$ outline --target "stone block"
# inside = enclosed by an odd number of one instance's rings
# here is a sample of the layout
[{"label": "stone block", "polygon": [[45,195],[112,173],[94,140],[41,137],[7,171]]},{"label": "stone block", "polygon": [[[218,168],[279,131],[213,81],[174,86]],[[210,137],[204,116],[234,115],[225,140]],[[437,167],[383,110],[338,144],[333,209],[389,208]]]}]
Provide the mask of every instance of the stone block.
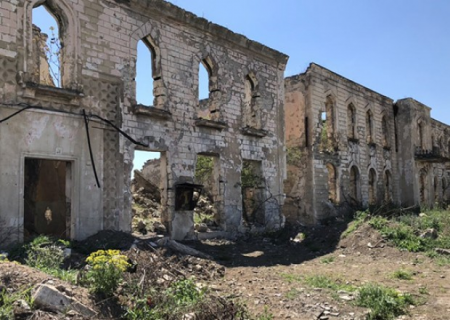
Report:
[{"label": "stone block", "polygon": [[94,317],[97,313],[93,310],[74,299],[59,291],[55,287],[48,285],[44,284],[39,286],[33,296],[34,303],[39,307],[47,309],[56,312],[63,313],[68,311],[73,310],[86,317],[90,318]]}]

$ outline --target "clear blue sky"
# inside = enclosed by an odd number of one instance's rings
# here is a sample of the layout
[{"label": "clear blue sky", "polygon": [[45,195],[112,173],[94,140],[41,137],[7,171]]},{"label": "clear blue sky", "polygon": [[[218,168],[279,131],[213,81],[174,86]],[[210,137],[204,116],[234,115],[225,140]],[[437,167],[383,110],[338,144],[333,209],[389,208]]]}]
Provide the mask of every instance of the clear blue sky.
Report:
[{"label": "clear blue sky", "polygon": [[[450,0],[278,0],[169,0],[174,4],[193,13],[282,52],[290,56],[286,71],[286,76],[294,75],[305,71],[310,62],[315,62],[341,75],[395,100],[408,97],[412,97],[432,108],[432,117],[450,125],[450,101],[447,97],[450,89]],[[149,67],[142,63],[140,74],[147,73]],[[143,56],[148,53],[140,49],[138,55]],[[144,157],[136,157],[141,159],[136,167],[140,167]],[[151,100],[147,100],[143,103],[151,104]],[[138,84],[140,75],[138,70]]]},{"label": "clear blue sky", "polygon": [[450,125],[450,79],[450,0],[444,0],[260,0],[169,0],[173,4],[282,52],[290,56],[285,76],[294,75],[305,71],[310,62],[315,62],[341,75],[395,100],[407,97],[412,97],[432,108],[432,117]]}]

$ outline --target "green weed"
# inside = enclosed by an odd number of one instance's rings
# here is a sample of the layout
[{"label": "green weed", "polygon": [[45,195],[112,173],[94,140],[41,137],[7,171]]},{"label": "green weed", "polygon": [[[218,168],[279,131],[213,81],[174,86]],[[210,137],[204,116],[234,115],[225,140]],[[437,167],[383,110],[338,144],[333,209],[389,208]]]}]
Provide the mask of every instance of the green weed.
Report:
[{"label": "green weed", "polygon": [[268,307],[266,306],[264,306],[264,312],[256,318],[258,319],[256,320],[273,320],[274,318],[273,314],[268,311]]},{"label": "green weed", "polygon": [[0,320],[4,320],[15,319],[14,312],[14,303],[18,300],[25,300],[28,305],[32,308],[33,306],[33,301],[31,295],[31,288],[14,293],[9,293],[5,290],[0,291]]},{"label": "green weed", "polygon": [[399,270],[398,270],[393,273],[392,276],[394,278],[402,280],[412,280],[412,276],[413,276],[411,272],[407,270],[401,270],[403,269]]},{"label": "green weed", "polygon": [[326,257],[321,259],[321,263],[325,264],[329,264],[335,261],[333,260],[336,259],[332,256],[328,256],[330,257]]},{"label": "green weed", "polygon": [[[450,259],[447,259],[433,250],[436,248],[450,249],[450,215],[448,211],[442,210],[443,211],[433,210],[419,216],[413,213],[410,213],[388,219],[384,217],[377,216],[373,217],[369,220],[369,224],[380,232],[385,238],[389,240],[397,247],[411,252],[426,252],[428,256],[436,259],[437,263],[445,265],[450,263]],[[432,234],[429,236],[425,235],[431,230],[438,236]]]},{"label": "green weed", "polygon": [[312,287],[317,288],[329,289],[333,291],[337,291],[341,290],[348,291],[355,291],[356,289],[355,287],[347,284],[342,281],[343,280],[337,279],[332,279],[324,275],[316,275],[312,276],[309,276],[305,277],[305,283]]},{"label": "green weed", "polygon": [[415,303],[410,294],[401,294],[393,289],[384,287],[377,285],[369,284],[359,288],[359,294],[356,301],[356,305],[363,307],[370,308],[371,311],[366,319],[373,320],[386,320],[393,319],[398,316],[406,313],[408,306]]}]

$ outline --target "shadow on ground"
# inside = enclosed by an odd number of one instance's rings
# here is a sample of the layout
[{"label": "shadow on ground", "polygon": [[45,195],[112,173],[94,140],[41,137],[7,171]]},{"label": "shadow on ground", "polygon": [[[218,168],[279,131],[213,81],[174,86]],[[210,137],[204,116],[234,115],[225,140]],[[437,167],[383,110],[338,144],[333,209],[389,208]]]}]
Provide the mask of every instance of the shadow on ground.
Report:
[{"label": "shadow on ground", "polygon": [[[299,264],[312,259],[325,255],[334,251],[338,246],[342,234],[347,228],[347,223],[341,222],[333,222],[332,224],[310,227],[295,227],[289,226],[282,230],[275,233],[258,236],[250,236],[233,242],[225,240],[214,240],[183,242],[187,245],[212,256],[217,263],[227,267],[251,267]],[[305,237],[301,240],[302,236],[296,238],[299,240],[293,241],[300,233]]]}]

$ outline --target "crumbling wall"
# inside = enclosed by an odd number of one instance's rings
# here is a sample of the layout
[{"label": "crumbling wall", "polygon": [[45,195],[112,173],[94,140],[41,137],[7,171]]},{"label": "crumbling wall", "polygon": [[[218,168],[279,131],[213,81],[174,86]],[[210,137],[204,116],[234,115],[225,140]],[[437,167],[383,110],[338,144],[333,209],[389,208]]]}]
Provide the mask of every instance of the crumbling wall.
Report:
[{"label": "crumbling wall", "polygon": [[[280,228],[284,221],[280,209],[283,199],[282,183],[285,176],[284,151],[283,73],[287,60],[287,56],[185,11],[167,2],[159,0],[141,1],[36,0],[21,2],[2,1],[0,11],[4,28],[0,42],[0,94],[2,102],[11,104],[0,108],[0,116],[5,117],[21,108],[22,104],[40,106],[46,110],[29,109],[2,124],[0,144],[7,174],[2,174],[1,189],[9,189],[1,196],[18,199],[14,203],[2,201],[0,210],[10,226],[16,227],[20,239],[23,210],[20,192],[23,181],[23,159],[28,155],[71,161],[74,165],[72,220],[72,238],[83,238],[101,229],[130,230],[131,224],[130,176],[135,144],[99,118],[90,118],[89,126],[94,162],[91,161],[82,111],[102,116],[150,150],[164,153],[164,191],[162,195],[163,220],[170,232],[176,231],[180,238],[192,233],[192,212],[175,212],[175,190],[178,183],[193,183],[196,154],[211,154],[219,159],[219,199],[223,208],[221,220],[224,231],[231,235],[245,230],[242,217],[241,172],[243,159],[260,161],[266,185],[265,229]],[[45,4],[59,23],[62,44],[61,61],[61,87],[57,88],[42,79],[42,66],[36,70],[36,56],[43,57],[35,40],[42,35],[33,32],[32,17],[33,6]],[[154,106],[137,106],[135,87],[137,43],[144,38],[154,52],[153,73]],[[206,104],[210,114],[203,118],[198,96],[198,68],[200,63],[208,64],[210,75],[209,98]],[[252,79],[253,86],[251,94],[253,113],[257,122],[245,123],[243,115],[246,94],[245,83],[248,78]],[[94,164],[99,180],[97,184],[93,171]]]},{"label": "crumbling wall", "polygon": [[396,120],[396,124],[399,129],[398,140],[399,138],[399,156],[401,160],[399,163],[399,170],[404,173],[401,176],[400,190],[402,194],[402,204],[405,206],[419,206],[423,208],[431,208],[445,205],[448,200],[448,175],[449,171],[448,164],[450,160],[449,137],[449,126],[431,118],[430,115],[431,108],[411,98],[408,98],[397,101],[395,107],[397,111]]},{"label": "crumbling wall", "polygon": [[[386,173],[392,178],[389,188],[392,192],[390,199],[397,204],[399,199],[397,184],[398,178],[396,162],[393,102],[392,100],[315,64],[311,64],[304,74],[286,79],[286,91],[292,92],[286,96],[287,111],[293,94],[300,94],[305,97],[305,106],[296,102],[297,113],[286,118],[287,133],[290,129],[289,123],[297,117],[308,119],[305,132],[299,130],[292,136],[305,137],[305,154],[309,154],[309,159],[303,162],[308,164],[303,168],[296,168],[296,172],[306,172],[304,192],[311,192],[302,202],[304,206],[311,202],[307,215],[312,223],[349,212],[361,207],[366,207],[370,204],[379,205],[385,201]],[[292,85],[295,78],[301,79],[302,85]],[[294,140],[287,137],[287,145]],[[382,129],[387,127],[389,128],[388,132]],[[372,187],[372,199],[369,191]],[[372,175],[369,180],[369,171]]]},{"label": "crumbling wall", "polygon": [[307,181],[311,181],[312,177],[312,173],[309,169],[312,165],[311,153],[309,146],[309,137],[307,136],[309,119],[306,107],[307,101],[305,85],[303,75],[285,78],[285,125],[286,147],[287,178],[284,182],[284,190],[286,195],[286,199],[283,208],[283,213],[289,223],[313,223],[314,221],[310,214],[312,212],[313,194],[307,187]]}]

